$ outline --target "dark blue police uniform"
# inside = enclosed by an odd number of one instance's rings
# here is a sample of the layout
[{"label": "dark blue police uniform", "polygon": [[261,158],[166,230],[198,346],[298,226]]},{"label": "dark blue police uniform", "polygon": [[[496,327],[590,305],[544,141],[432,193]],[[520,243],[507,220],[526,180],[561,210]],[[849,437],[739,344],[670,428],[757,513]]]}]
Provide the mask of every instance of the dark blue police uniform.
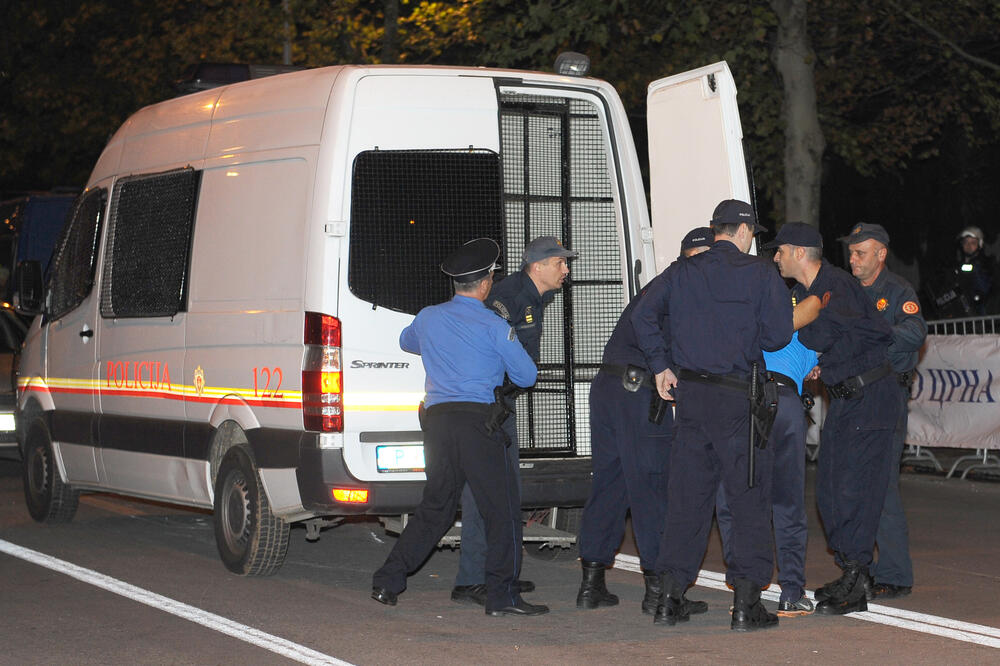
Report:
[{"label": "dark blue police uniform", "polygon": [[[554,291],[541,296],[527,272],[519,271],[494,284],[485,302],[487,306],[506,320],[514,329],[518,339],[535,363],[539,361],[543,310],[554,297]],[[482,584],[487,554],[487,547],[484,523],[468,484],[463,491],[461,500],[462,512],[462,531],[459,568],[455,583],[456,588],[465,588]],[[501,426],[512,444],[507,448],[508,465],[515,470],[519,470],[519,449],[516,415],[511,414]],[[522,527],[519,523],[515,543],[522,544]]]},{"label": "dark blue police uniform", "polygon": [[373,576],[373,598],[383,603],[395,604],[397,595],[406,588],[406,576],[419,567],[454,521],[462,489],[467,480],[483,511],[489,547],[486,560],[486,613],[532,615],[547,611],[546,607],[524,603],[515,584],[520,568],[520,546],[514,542],[521,519],[516,470],[509,467],[503,436],[486,431],[486,417],[493,398],[493,388],[502,382],[505,373],[517,386],[528,387],[536,381],[536,367],[508,324],[473,297],[458,294],[449,302],[424,308],[400,335],[400,348],[421,355],[426,373],[425,390],[424,445],[427,481],[421,501],[383,566]]},{"label": "dark blue police uniform", "polygon": [[862,288],[892,328],[892,341],[888,348],[888,358],[898,381],[899,414],[893,433],[892,446],[889,457],[889,476],[886,495],[876,534],[878,558],[871,571],[877,595],[880,587],[909,588],[913,586],[913,571],[909,550],[907,522],[901,499],[899,485],[899,468],[907,430],[910,389],[912,373],[919,361],[919,353],[927,334],[927,325],[923,318],[915,290],[905,279],[883,268],[872,284]]},{"label": "dark blue police uniform", "polygon": [[787,345],[793,333],[791,300],[783,280],[763,259],[742,253],[733,243],[722,238],[706,252],[672,264],[663,273],[664,279],[653,282],[631,316],[638,343],[654,374],[670,367],[678,377],[674,438],[669,465],[667,518],[655,568],[681,590],[664,590],[664,595],[679,599],[681,591],[695,581],[707,544],[718,486],[722,482],[735,520],[732,538],[734,556],[727,566],[727,580],[739,590],[756,586],[756,591],[769,584],[774,564],[770,524],[771,448],[758,451],[756,485],[748,489],[748,404],[746,387],[752,363],[763,361],[761,349],[774,350]]},{"label": "dark blue police uniform", "polygon": [[[892,338],[890,328],[853,276],[823,260],[810,286],[796,285],[794,292],[799,301],[810,294],[829,301],[816,320],[799,331],[799,339],[805,346],[820,352],[821,377],[832,400],[822,428],[817,474],[817,503],[830,547],[834,551],[837,563],[847,571],[860,570],[867,579],[867,569],[871,564],[876,531],[888,481],[888,461],[893,430],[897,422],[900,403],[895,376],[888,365],[887,350]],[[821,602],[818,611],[829,612]]]},{"label": "dark blue police uniform", "polygon": [[[651,572],[655,570],[663,528],[667,497],[667,476],[673,420],[671,410],[666,408],[659,425],[650,420],[651,399],[659,400],[653,376],[637,343],[631,315],[643,294],[638,294],[625,308],[604,349],[601,370],[592,382],[589,395],[593,477],[591,491],[585,506],[578,540],[581,560],[611,566],[624,535],[626,513],[630,510],[642,569]],[[630,365],[637,373],[631,390],[626,389],[623,376]],[[665,278],[657,276],[650,285]]]}]

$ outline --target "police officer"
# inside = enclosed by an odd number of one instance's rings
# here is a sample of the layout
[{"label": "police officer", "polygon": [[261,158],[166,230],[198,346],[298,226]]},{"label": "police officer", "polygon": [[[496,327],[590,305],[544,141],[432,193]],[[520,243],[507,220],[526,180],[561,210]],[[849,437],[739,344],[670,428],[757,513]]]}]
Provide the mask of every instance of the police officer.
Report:
[{"label": "police officer", "polygon": [[889,237],[882,225],[861,223],[855,226],[849,235],[839,239],[848,245],[851,270],[870,299],[892,328],[892,341],[888,349],[888,357],[898,381],[899,416],[893,434],[887,491],[876,535],[878,559],[871,571],[873,581],[872,596],[882,599],[890,599],[908,595],[912,591],[913,571],[909,551],[907,522],[900,495],[899,482],[899,467],[906,435],[911,381],[927,331],[915,290],[906,280],[887,269],[885,264]]},{"label": "police officer", "polygon": [[[646,290],[629,301],[605,347],[600,370],[591,385],[589,397],[593,476],[591,491],[585,506],[578,541],[583,573],[577,599],[577,608],[590,609],[619,604],[619,598],[607,590],[604,570],[611,565],[624,535],[626,512],[630,511],[645,584],[645,592],[641,607],[643,613],[654,615],[661,596],[660,579],[655,569],[660,547],[667,501],[667,477],[672,438],[673,412],[656,390],[654,377],[637,342],[631,316]],[[707,612],[707,604],[701,601],[689,601],[690,613]],[[705,229],[696,242],[711,243],[711,230]],[[653,288],[666,277],[662,274],[653,279],[647,289]]]},{"label": "police officer", "polygon": [[822,259],[822,238],[816,228],[798,221],[783,225],[774,242],[778,247],[774,257],[782,276],[798,281],[793,293],[798,299],[815,294],[827,304],[814,322],[799,331],[799,340],[808,347],[820,353],[819,368],[832,402],[822,428],[817,474],[817,502],[830,548],[843,572],[841,578],[818,589],[814,596],[819,602],[815,610],[821,614],[843,614],[867,609],[866,590],[870,587],[869,568],[872,561],[875,536],[888,482],[888,458],[900,404],[895,376],[887,356],[892,332],[855,279]]},{"label": "police officer", "polygon": [[984,235],[980,227],[968,226],[960,233],[958,239],[960,247],[957,256],[957,262],[955,270],[956,282],[963,299],[963,305],[968,316],[981,316],[989,313],[988,305],[994,285],[995,261],[983,251]]},{"label": "police officer", "polygon": [[698,227],[688,232],[681,241],[681,253],[679,258],[687,258],[706,251],[709,249],[714,241],[714,233],[710,227]]},{"label": "police officer", "polygon": [[[814,610],[813,603],[804,595],[805,583],[804,563],[808,533],[805,499],[805,444],[808,425],[801,395],[803,381],[816,367],[817,354],[800,343],[797,331],[789,344],[777,351],[764,353],[768,379],[777,384],[778,403],[776,415],[767,445],[773,449],[774,462],[771,495],[773,528],[778,567],[778,578],[781,588],[777,616],[792,617],[811,614]],[[727,562],[732,558],[732,514],[721,486],[717,496],[716,514]]]},{"label": "police officer", "polygon": [[[578,256],[577,252],[566,249],[555,236],[542,236],[528,243],[522,255],[521,270],[495,283],[485,303],[509,323],[535,364],[539,362],[544,308],[553,300],[556,291],[562,287],[569,272],[567,260]],[[487,557],[487,544],[483,520],[468,483],[462,493],[462,528],[459,569],[451,597],[454,602],[484,605],[485,601],[485,564]],[[502,429],[512,443],[507,449],[508,463],[511,469],[519,470],[519,452],[516,415],[512,414],[502,422]],[[532,592],[536,586],[531,581],[518,580],[517,584],[521,593]],[[520,549],[522,529],[519,522],[515,542]]]},{"label": "police officer", "polygon": [[409,574],[421,565],[453,522],[463,486],[467,481],[484,511],[488,548],[486,567],[486,613],[492,615],[537,615],[548,612],[548,607],[524,602],[515,584],[520,568],[520,545],[515,542],[516,526],[520,525],[520,500],[515,469],[510,469],[503,436],[487,432],[486,421],[494,389],[506,374],[518,386],[527,387],[534,383],[538,370],[509,325],[483,306],[491,287],[500,247],[491,239],[476,239],[460,247],[443,262],[441,269],[452,278],[456,293],[451,301],[422,309],[400,336],[401,349],[421,355],[426,374],[426,410],[423,422],[427,481],[421,501],[382,567],[374,573],[372,598],[384,604],[395,605]]},{"label": "police officer", "polygon": [[691,608],[682,594],[694,582],[705,551],[718,487],[722,482],[734,516],[733,549],[735,556],[728,564],[727,581],[735,588],[731,629],[745,631],[777,625],[778,619],[760,603],[760,590],[771,582],[773,559],[770,523],[771,449],[759,450],[754,487],[748,487],[748,390],[752,364],[762,362],[761,349],[775,350],[789,343],[793,330],[792,306],[784,283],[764,260],[747,254],[760,227],[749,204],[728,199],[717,206],[710,222],[716,238],[710,250],[667,267],[661,280],[652,282],[630,317],[649,369],[656,373],[657,390],[665,400],[676,390],[677,410],[669,473],[667,515],[656,566],[664,592],[653,622],[670,625],[689,619]]}]

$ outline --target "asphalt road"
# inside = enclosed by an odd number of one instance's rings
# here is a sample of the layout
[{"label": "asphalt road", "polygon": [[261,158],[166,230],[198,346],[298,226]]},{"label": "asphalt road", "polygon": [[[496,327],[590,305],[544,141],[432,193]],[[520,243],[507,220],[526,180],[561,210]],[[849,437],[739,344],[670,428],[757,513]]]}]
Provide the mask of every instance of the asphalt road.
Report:
[{"label": "asphalt road", "polygon": [[[877,606],[858,616],[783,619],[776,629],[748,634],[730,632],[728,611],[731,595],[718,581],[722,570],[717,539],[712,539],[701,584],[689,591],[689,597],[708,600],[710,612],[674,629],[657,627],[639,611],[643,579],[634,569],[631,541],[624,543],[620,567],[608,573],[609,587],[623,598],[620,607],[585,612],[574,608],[580,570],[572,551],[552,562],[526,557],[523,576],[539,585],[529,600],[550,604],[552,613],[536,618],[490,618],[478,608],[453,604],[448,597],[459,558],[455,551],[439,550],[412,579],[396,608],[382,606],[369,599],[371,573],[383,560],[394,542],[376,521],[358,520],[325,531],[320,542],[306,542],[304,529],[294,528],[286,564],[271,578],[241,578],[228,573],[218,560],[209,513],[103,494],[85,495],[73,523],[53,527],[34,523],[24,509],[18,461],[0,458],[0,664],[228,664],[323,663],[386,664],[475,663],[665,663],[706,664],[731,663],[986,664],[1000,661],[1000,578],[998,574],[1000,483],[945,479],[940,475],[904,474],[903,492],[909,515],[917,584],[911,597]],[[810,590],[838,575],[813,514],[806,571]]]}]

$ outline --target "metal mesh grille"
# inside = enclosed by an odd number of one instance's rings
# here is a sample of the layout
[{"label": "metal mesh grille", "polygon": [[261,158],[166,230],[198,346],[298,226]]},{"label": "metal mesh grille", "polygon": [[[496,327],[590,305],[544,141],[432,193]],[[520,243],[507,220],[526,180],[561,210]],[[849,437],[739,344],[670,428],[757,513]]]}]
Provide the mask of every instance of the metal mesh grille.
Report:
[{"label": "metal mesh grille", "polygon": [[56,320],[71,311],[87,297],[93,285],[97,242],[105,201],[105,189],[89,191],[78,201],[70,223],[65,226],[57,244],[51,267],[49,309],[49,317]]},{"label": "metal mesh grille", "polygon": [[595,104],[585,100],[525,94],[501,93],[502,156],[506,226],[504,255],[509,273],[519,269],[519,258],[526,243],[539,235],[553,235],[581,255],[571,263],[572,279],[545,310],[538,381],[534,390],[519,399],[517,407],[519,438],[523,456],[590,455],[588,393],[605,345],[623,308],[625,288],[621,268],[621,251],[607,151],[606,129]]},{"label": "metal mesh grille", "polygon": [[359,153],[354,164],[350,242],[349,287],[356,296],[375,305],[414,314],[423,307],[451,299],[451,284],[439,269],[440,262],[456,247],[474,238],[487,237],[499,240],[502,236],[501,175],[499,155],[487,150],[417,151],[370,151]]},{"label": "metal mesh grille", "polygon": [[183,309],[194,219],[201,173],[191,168],[125,179],[116,184],[109,218],[109,240],[106,251],[101,298],[101,315],[106,318],[172,316]]}]

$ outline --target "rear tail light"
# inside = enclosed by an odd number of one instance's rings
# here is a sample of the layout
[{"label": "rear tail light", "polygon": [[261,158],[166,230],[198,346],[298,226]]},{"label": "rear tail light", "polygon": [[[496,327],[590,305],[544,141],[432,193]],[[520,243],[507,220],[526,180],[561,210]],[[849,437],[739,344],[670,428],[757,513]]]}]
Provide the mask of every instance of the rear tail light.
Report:
[{"label": "rear tail light", "polygon": [[341,323],[336,317],[319,313],[306,312],[304,330],[305,355],[302,372],[302,406],[304,426],[306,430],[326,432],[343,432],[343,397],[341,351]]},{"label": "rear tail light", "polygon": [[331,492],[332,496],[335,501],[347,503],[368,503],[368,490],[362,489],[340,488],[334,488]]}]

